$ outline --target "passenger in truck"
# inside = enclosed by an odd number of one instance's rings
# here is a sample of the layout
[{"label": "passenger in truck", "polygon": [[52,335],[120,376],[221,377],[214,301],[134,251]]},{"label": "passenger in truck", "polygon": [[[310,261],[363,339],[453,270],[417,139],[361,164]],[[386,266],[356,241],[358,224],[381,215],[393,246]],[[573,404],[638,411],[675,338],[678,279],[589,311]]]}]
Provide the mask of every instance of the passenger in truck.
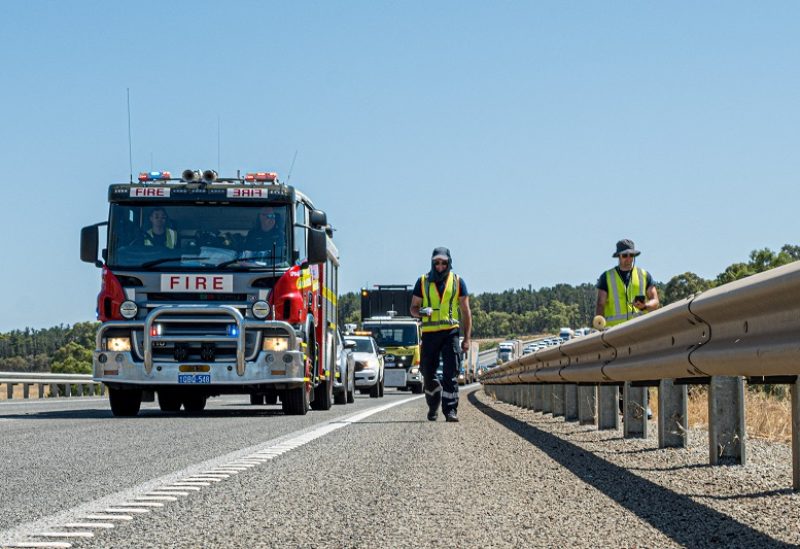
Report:
[{"label": "passenger in truck", "polygon": [[170,249],[174,249],[177,244],[177,231],[168,227],[169,218],[164,208],[158,207],[152,210],[148,219],[151,227],[144,233],[143,241],[145,246],[150,246]]},{"label": "passenger in truck", "polygon": [[276,257],[281,259],[285,250],[285,237],[282,220],[279,214],[272,207],[264,207],[259,210],[258,216],[255,222],[255,227],[249,231],[245,240],[245,249],[254,252],[267,252],[271,255],[274,245],[276,252]]}]

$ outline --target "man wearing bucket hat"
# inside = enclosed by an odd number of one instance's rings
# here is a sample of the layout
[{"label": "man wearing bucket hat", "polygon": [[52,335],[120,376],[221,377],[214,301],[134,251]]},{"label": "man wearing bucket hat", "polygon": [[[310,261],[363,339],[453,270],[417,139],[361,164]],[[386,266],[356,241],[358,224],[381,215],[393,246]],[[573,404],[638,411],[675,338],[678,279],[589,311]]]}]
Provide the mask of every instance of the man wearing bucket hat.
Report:
[{"label": "man wearing bucket hat", "polygon": [[634,241],[628,239],[624,239],[617,242],[616,251],[611,257],[618,258],[618,265],[602,274],[599,278],[596,286],[597,290],[596,315],[604,316],[606,328],[617,325],[648,312],[656,309],[660,306],[658,294],[649,272],[639,267],[635,267],[635,259],[641,252],[635,249]]},{"label": "man wearing bucket hat", "polygon": [[[599,278],[596,286],[598,291],[596,307],[596,314],[606,321],[602,325],[609,327],[620,324],[626,321],[656,309],[660,306],[659,299],[651,274],[642,268],[635,266],[635,259],[641,252],[635,249],[634,241],[628,239],[617,241],[616,250],[612,257],[618,258],[618,265],[602,274]],[[648,405],[647,410],[647,418],[652,419],[652,411]],[[621,413],[623,409],[622,396],[620,394],[619,407]]]},{"label": "man wearing bucket hat", "polygon": [[[427,417],[429,421],[436,421],[440,402],[446,422],[457,422],[458,392],[457,376],[460,369],[461,351],[467,352],[470,345],[472,319],[466,285],[461,277],[452,272],[452,262],[450,251],[444,247],[438,247],[433,250],[430,271],[419,278],[414,286],[410,310],[411,315],[422,320],[421,369],[423,376],[426,401],[429,409]],[[436,372],[441,355],[443,363],[443,378],[441,382],[437,379]],[[459,334],[460,328],[464,337],[459,347]]]}]

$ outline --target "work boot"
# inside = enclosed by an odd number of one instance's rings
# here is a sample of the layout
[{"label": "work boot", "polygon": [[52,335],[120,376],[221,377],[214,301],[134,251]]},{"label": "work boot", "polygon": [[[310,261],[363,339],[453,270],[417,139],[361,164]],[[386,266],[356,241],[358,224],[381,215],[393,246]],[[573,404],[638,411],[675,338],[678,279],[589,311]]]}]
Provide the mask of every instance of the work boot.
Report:
[{"label": "work boot", "polygon": [[435,410],[430,410],[427,415],[427,419],[430,421],[436,421],[438,417],[438,412]]},{"label": "work boot", "polygon": [[450,411],[445,415],[446,421],[447,422],[459,422],[459,420],[456,412],[454,411]]}]

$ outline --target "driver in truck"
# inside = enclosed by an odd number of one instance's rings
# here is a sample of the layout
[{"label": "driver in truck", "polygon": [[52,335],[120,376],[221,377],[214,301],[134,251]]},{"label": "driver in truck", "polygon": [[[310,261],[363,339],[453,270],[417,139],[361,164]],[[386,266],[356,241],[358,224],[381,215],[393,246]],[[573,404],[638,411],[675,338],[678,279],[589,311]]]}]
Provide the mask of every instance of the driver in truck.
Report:
[{"label": "driver in truck", "polygon": [[162,247],[160,248],[175,249],[177,242],[177,231],[167,227],[169,219],[165,209],[161,207],[156,207],[150,213],[149,218],[150,228],[144,233],[143,242],[145,246]]},{"label": "driver in truck", "polygon": [[285,243],[285,238],[279,213],[272,207],[262,207],[260,210],[254,227],[248,233],[245,240],[245,249],[254,252],[269,252],[271,255],[274,245],[278,258],[284,253]]}]

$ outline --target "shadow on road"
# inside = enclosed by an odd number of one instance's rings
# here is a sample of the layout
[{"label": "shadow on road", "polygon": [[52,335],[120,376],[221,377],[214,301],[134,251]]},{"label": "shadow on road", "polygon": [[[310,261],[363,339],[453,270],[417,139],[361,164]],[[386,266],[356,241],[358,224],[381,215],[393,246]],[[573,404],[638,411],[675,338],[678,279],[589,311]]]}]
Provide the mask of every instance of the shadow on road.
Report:
[{"label": "shadow on road", "polygon": [[796,547],[775,539],[720,512],[694,501],[691,497],[679,494],[634,474],[624,468],[611,463],[578,446],[525,422],[513,418],[479,401],[474,392],[469,394],[468,399],[477,409],[498,423],[529,442],[574,474],[583,482],[600,491],[678,543],[688,547],[708,546],[712,545],[746,547]]}]

